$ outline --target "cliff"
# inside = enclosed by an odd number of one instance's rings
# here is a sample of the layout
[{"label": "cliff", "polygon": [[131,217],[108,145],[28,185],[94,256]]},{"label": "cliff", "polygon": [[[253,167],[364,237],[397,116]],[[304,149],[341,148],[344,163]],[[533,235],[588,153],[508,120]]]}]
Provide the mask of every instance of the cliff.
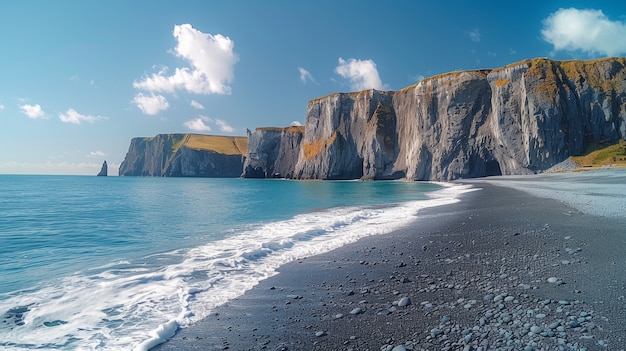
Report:
[{"label": "cliff", "polygon": [[396,92],[386,92],[371,90],[353,93],[337,93],[310,101],[307,110],[305,131],[301,142],[281,131],[260,130],[250,134],[249,153],[256,157],[247,164],[260,172],[245,171],[243,176],[266,176],[276,173],[275,149],[291,158],[298,154],[297,162],[290,168],[287,162],[281,163],[279,173],[301,179],[391,179],[446,180],[493,175],[528,174],[543,171],[573,155],[580,155],[589,143],[608,140],[616,142],[626,136],[626,58],[611,58],[591,61],[555,61],[547,59],[526,60],[499,69],[455,72],[422,80],[417,84]]},{"label": "cliff", "polygon": [[133,138],[126,156],[119,169],[119,176],[154,176],[191,177],[237,177],[241,175],[244,160],[247,153],[247,138],[243,137],[213,136],[196,134],[160,134],[154,137],[142,138]]},{"label": "cliff", "polygon": [[292,178],[295,165],[297,163],[304,133],[304,127],[298,126],[292,126],[284,128],[258,128],[253,131],[248,133],[248,156],[245,161],[242,176],[248,178],[272,178],[270,177]]}]

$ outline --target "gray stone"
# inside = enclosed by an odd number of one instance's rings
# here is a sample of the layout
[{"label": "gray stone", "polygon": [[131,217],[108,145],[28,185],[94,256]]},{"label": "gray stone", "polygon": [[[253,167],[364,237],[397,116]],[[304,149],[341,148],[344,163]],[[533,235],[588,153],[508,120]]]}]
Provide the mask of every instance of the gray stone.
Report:
[{"label": "gray stone", "polygon": [[401,307],[403,307],[411,304],[411,302],[410,298],[406,297],[402,297],[398,302],[398,306]]}]

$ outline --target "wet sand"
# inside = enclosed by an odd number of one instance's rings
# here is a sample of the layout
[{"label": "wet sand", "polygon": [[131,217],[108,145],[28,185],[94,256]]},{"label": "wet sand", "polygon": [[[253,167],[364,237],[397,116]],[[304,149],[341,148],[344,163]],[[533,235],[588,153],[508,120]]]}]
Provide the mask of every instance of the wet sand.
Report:
[{"label": "wet sand", "polygon": [[262,282],[239,298],[219,307],[203,321],[182,330],[171,340],[154,349],[161,350],[515,350],[625,350],[626,339],[626,220],[588,215],[557,201],[535,197],[520,191],[479,182],[472,182],[480,190],[463,195],[461,203],[423,210],[419,220],[404,229],[385,235],[366,238],[328,253],[290,263],[280,268],[280,273]]}]

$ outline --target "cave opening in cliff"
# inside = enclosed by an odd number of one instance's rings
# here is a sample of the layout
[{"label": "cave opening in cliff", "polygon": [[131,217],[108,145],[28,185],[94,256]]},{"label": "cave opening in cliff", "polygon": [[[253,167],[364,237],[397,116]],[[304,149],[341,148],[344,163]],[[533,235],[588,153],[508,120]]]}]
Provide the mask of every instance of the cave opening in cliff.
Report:
[{"label": "cave opening in cliff", "polygon": [[498,161],[494,160],[490,160],[492,161],[487,161],[485,165],[485,176],[498,176],[502,175],[501,169]]}]

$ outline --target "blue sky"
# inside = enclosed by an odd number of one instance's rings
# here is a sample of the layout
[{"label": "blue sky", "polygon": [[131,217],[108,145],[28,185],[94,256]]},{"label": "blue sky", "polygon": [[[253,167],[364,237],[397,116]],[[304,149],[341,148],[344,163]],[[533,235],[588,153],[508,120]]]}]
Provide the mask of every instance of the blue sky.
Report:
[{"label": "blue sky", "polygon": [[415,83],[423,77],[461,69],[495,68],[528,58],[583,59],[626,55],[626,3],[619,1],[360,1],[62,1],[0,1],[0,174],[97,174],[103,160],[109,161],[109,173],[115,175],[133,137],[179,132],[195,132],[219,135],[245,135],[246,128],[304,123],[308,100],[332,93],[370,89],[398,90]]}]

